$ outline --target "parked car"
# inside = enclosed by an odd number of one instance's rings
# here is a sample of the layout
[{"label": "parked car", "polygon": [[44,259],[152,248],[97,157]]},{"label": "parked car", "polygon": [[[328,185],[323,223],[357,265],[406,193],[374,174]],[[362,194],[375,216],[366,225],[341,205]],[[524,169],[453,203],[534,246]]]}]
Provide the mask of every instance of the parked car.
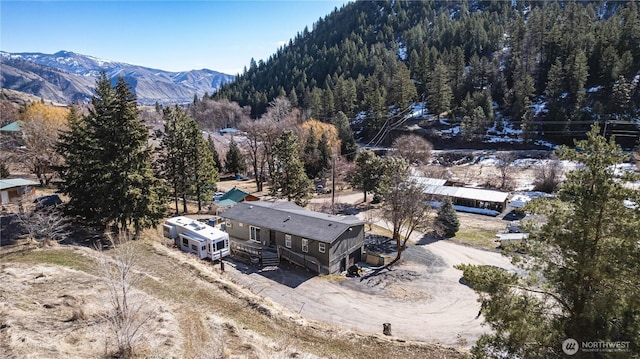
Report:
[{"label": "parked car", "polygon": [[42,209],[52,207],[56,207],[64,202],[62,200],[57,194],[51,194],[53,195],[49,195],[41,196],[36,198],[33,203],[36,205],[36,209]]}]

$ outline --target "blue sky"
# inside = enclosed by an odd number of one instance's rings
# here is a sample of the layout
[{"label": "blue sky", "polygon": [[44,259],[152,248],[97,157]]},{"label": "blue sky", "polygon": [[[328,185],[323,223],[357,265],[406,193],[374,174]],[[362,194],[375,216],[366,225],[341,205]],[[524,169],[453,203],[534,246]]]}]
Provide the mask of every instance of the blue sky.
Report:
[{"label": "blue sky", "polygon": [[206,68],[234,75],[248,67],[251,58],[265,60],[306,26],[312,31],[313,23],[349,1],[323,0],[247,0],[233,1],[211,0],[189,1],[39,1],[1,0],[0,5],[0,50],[10,52],[30,52],[53,53],[64,50],[100,58],[171,71],[181,71]]}]

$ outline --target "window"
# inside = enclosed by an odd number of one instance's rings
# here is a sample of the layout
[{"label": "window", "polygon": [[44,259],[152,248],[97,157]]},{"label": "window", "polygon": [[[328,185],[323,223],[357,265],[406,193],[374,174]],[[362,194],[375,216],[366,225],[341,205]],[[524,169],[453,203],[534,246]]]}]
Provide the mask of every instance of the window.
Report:
[{"label": "window", "polygon": [[285,247],[287,248],[291,248],[292,243],[291,236],[290,234],[285,234]]},{"label": "window", "polygon": [[239,227],[243,227],[245,225],[241,222],[238,222]]},{"label": "window", "polygon": [[183,238],[182,241],[183,245],[188,247],[189,244],[187,239],[185,238]]},{"label": "window", "polygon": [[250,239],[251,241],[260,242],[260,229],[261,228],[257,227],[250,226]]},{"label": "window", "polygon": [[192,250],[197,251],[197,246],[194,244],[192,244],[191,247]]},{"label": "window", "polygon": [[232,223],[230,220],[226,220],[225,225],[226,228],[233,228]]},{"label": "window", "polygon": [[325,243],[321,243],[320,241],[319,246],[318,248],[320,253],[325,253]]},{"label": "window", "polygon": [[215,251],[219,251],[222,250],[227,247],[227,241],[220,241],[215,243]]},{"label": "window", "polygon": [[207,250],[206,249],[206,246],[202,246],[201,249],[203,251]]},{"label": "window", "polygon": [[304,238],[302,238],[302,251],[306,253],[307,251],[308,253],[308,239]]}]

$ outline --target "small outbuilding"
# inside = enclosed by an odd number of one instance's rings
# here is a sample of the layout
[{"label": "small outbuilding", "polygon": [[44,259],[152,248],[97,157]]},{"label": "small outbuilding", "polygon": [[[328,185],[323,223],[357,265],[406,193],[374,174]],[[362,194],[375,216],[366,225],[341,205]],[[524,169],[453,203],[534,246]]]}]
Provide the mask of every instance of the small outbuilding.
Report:
[{"label": "small outbuilding", "polygon": [[264,256],[271,252],[277,255],[278,260],[283,259],[322,274],[340,273],[362,260],[364,244],[364,222],[354,216],[334,215],[307,210],[290,202],[276,202],[257,201],[253,202],[242,202],[220,214],[225,220],[225,227],[231,238],[232,250],[256,258],[264,264]]},{"label": "small outbuilding", "polygon": [[35,195],[35,191],[34,187],[40,183],[22,178],[13,178],[11,179],[0,179],[0,194],[1,204],[3,205],[28,199],[32,199]]}]

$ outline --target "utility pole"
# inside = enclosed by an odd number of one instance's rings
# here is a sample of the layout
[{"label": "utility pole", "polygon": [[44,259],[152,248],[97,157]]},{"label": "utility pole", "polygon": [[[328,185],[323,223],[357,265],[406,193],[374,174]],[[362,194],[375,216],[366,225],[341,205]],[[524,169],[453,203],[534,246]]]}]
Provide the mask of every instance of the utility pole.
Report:
[{"label": "utility pole", "polygon": [[331,210],[332,214],[335,214],[335,173],[336,161],[336,157],[334,154],[332,157],[332,185],[331,192],[332,196],[331,205]]}]

